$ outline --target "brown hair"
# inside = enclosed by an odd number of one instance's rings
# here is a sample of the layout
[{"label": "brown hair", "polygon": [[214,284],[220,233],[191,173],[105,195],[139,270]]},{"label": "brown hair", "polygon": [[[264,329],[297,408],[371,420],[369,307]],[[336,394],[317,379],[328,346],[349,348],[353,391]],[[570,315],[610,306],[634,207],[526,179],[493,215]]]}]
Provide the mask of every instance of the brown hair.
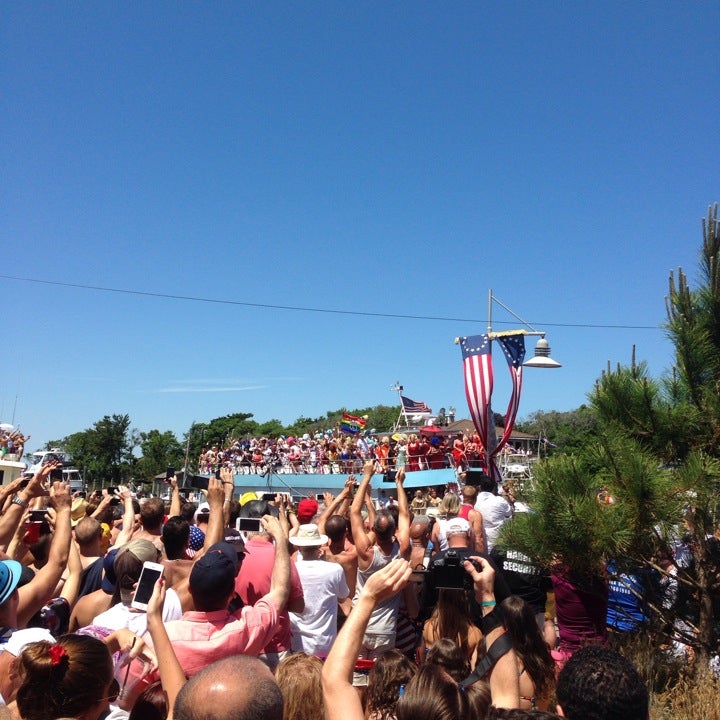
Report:
[{"label": "brown hair", "polygon": [[113,666],[111,656],[105,644],[94,637],[78,635],[64,635],[54,644],[47,641],[40,641],[29,644],[18,658],[18,670],[22,681],[17,694],[17,704],[23,720],[53,720],[59,717],[75,717],[97,704],[107,700],[109,686],[113,678]]},{"label": "brown hair", "polygon": [[549,649],[537,624],[535,613],[525,600],[518,596],[508,596],[501,604],[502,611],[506,629],[512,641],[513,649],[535,687],[535,695],[539,697],[548,697],[555,688],[555,672],[556,666]]},{"label": "brown hair", "polygon": [[408,684],[396,707],[396,714],[397,720],[470,720],[471,714],[471,705],[466,692],[462,691],[458,685],[446,672],[436,665],[424,665]]},{"label": "brown hair", "polygon": [[144,501],[140,507],[140,515],[143,528],[147,530],[156,530],[161,527],[164,519],[165,507],[163,501],[159,498],[151,498]]},{"label": "brown hair", "polygon": [[417,672],[417,668],[408,657],[398,650],[388,650],[380,655],[370,671],[368,679],[367,702],[367,713],[377,720],[392,720],[395,716],[396,706],[400,693],[400,687],[406,685]]},{"label": "brown hair", "polygon": [[295,653],[282,660],[278,665],[275,676],[284,700],[283,720],[324,720],[325,714],[321,681],[322,667],[322,661],[317,657],[301,653]]},{"label": "brown hair", "polygon": [[433,629],[434,639],[447,638],[459,645],[463,652],[467,655],[468,649],[469,630],[472,623],[469,608],[469,601],[466,591],[462,589],[440,589],[438,595],[438,601],[435,609],[431,617],[428,621]]}]

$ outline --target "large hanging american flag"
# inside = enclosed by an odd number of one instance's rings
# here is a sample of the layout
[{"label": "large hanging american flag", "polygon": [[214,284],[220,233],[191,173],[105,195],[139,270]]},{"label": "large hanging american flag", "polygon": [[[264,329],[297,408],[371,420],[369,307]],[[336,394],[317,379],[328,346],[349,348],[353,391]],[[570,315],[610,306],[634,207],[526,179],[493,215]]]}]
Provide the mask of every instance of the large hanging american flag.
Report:
[{"label": "large hanging american flag", "polygon": [[506,414],[504,433],[500,441],[496,443],[496,436],[491,403],[493,388],[493,370],[490,337],[486,334],[459,339],[463,356],[466,397],[471,416],[485,453],[485,465],[489,474],[497,480],[501,480],[501,475],[494,461],[495,457],[510,438],[518,411],[522,384],[522,364],[525,353],[524,338],[522,334],[497,338],[505,354],[512,381],[512,391]]}]

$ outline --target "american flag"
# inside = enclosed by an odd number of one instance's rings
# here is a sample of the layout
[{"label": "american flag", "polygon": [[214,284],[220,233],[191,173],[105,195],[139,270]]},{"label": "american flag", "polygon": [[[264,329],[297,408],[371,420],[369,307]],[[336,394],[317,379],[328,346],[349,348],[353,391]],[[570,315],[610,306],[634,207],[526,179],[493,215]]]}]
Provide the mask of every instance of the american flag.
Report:
[{"label": "american flag", "polygon": [[426,413],[430,414],[432,412],[426,403],[412,400],[404,396],[401,396],[402,405],[405,412],[409,414],[417,414]]},{"label": "american flag", "polygon": [[507,411],[503,438],[496,445],[496,440],[491,401],[494,381],[490,338],[487,334],[460,338],[463,360],[466,397],[473,422],[477,430],[486,455],[485,461],[488,472],[497,479],[501,478],[493,459],[506,443],[511,435],[518,409],[522,384],[522,364],[525,352],[523,335],[518,335],[498,338],[506,358],[512,379],[512,392]]}]

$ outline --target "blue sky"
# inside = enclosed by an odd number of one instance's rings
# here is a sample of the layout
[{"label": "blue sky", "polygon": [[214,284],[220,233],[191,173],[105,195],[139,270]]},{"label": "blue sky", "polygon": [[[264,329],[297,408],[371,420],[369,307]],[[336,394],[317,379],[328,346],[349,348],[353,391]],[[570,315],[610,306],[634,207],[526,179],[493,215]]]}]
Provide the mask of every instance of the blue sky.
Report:
[{"label": "blue sky", "polygon": [[[286,3],[282,2],[4,3],[0,42],[0,241],[3,275],[74,284],[250,303],[450,318],[454,321],[367,317],[185,301],[0,279],[4,308],[0,416],[33,434],[31,447],[88,427],[105,414],[128,412],[135,428],[185,431],[191,423],[234,412],[252,412],[258,421],[322,415],[329,410],[395,403],[391,385],[399,379],[411,398],[467,416],[458,335],[482,333],[487,323],[487,288],[522,317],[546,332],[560,371],[526,371],[520,413],[578,408],[607,362],[628,361],[633,343],[656,375],[671,366],[671,347],[660,329],[587,328],[582,325],[661,326],[669,269],[683,266],[694,279],[706,205],[720,198],[717,30],[720,4],[707,2]],[[505,412],[508,382],[498,353],[495,410]],[[518,325],[498,306],[492,315],[497,330]]]}]

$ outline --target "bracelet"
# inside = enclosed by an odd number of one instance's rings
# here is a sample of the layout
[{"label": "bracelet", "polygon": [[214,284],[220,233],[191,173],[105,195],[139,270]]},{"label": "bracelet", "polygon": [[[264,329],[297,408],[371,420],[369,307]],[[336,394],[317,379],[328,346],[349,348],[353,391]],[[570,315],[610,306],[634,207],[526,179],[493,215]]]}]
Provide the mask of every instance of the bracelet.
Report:
[{"label": "bracelet", "polygon": [[26,509],[28,506],[28,501],[21,499],[19,495],[15,494],[16,495],[12,498],[11,503],[12,504],[18,505]]},{"label": "bracelet", "polygon": [[494,601],[484,601],[481,603],[481,607],[493,607],[497,605],[497,602],[493,600]]}]

